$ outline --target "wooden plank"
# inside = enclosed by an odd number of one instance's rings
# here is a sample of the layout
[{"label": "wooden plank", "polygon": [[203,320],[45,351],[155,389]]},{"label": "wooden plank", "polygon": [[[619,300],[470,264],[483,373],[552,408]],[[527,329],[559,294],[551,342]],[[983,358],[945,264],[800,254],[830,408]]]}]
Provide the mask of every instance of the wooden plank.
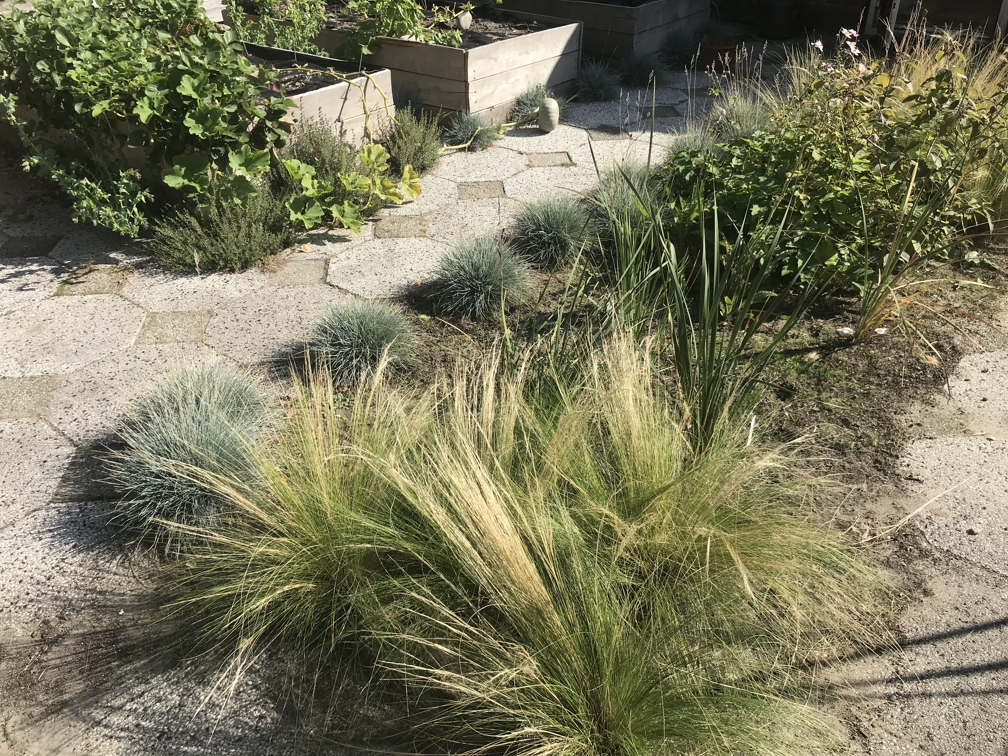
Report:
[{"label": "wooden plank", "polygon": [[503,71],[516,69],[540,61],[579,51],[581,24],[575,23],[552,29],[548,29],[484,45],[467,51],[467,81],[472,82],[498,74]]},{"label": "wooden plank", "polygon": [[379,37],[380,46],[374,54],[368,58],[369,62],[394,70],[405,70],[422,75],[451,79],[465,80],[466,62],[466,51],[462,49],[388,37]]},{"label": "wooden plank", "polygon": [[420,103],[435,112],[440,109],[461,112],[466,110],[467,97],[466,92],[466,82],[459,80],[447,79],[439,77],[427,76],[410,71],[392,70],[392,81],[395,86],[406,84],[414,85],[420,92]]},{"label": "wooden plank", "polygon": [[[635,28],[639,8],[570,0],[551,0],[548,5],[540,0],[503,0],[502,9],[541,14],[582,22],[586,28],[632,33]],[[653,0],[657,3],[669,2],[671,0]]]},{"label": "wooden plank", "polygon": [[582,39],[582,52],[599,56],[609,56],[614,54],[628,52],[633,50],[634,33],[615,33],[605,30],[584,28]]},{"label": "wooden plank", "polygon": [[479,111],[512,101],[525,90],[541,82],[549,86],[558,85],[576,78],[579,58],[578,50],[563,55],[529,64],[516,69],[506,70],[494,75],[470,83],[468,102],[470,111]]},{"label": "wooden plank", "polygon": [[703,9],[687,17],[678,19],[635,35],[633,42],[633,50],[638,53],[645,54],[659,51],[671,33],[678,31],[691,31],[701,28],[709,19],[709,9]]},{"label": "wooden plank", "polygon": [[665,0],[661,2],[652,2],[638,8],[637,23],[635,31],[641,33],[679,20],[705,10],[709,12],[710,0]]}]

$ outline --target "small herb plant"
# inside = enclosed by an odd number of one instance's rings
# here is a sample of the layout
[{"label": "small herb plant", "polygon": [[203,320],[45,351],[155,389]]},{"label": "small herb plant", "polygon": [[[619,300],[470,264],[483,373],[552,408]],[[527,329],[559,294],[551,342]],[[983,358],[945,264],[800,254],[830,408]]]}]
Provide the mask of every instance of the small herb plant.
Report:
[{"label": "small herb plant", "polygon": [[257,69],[238,52],[233,33],[221,34],[205,15],[200,0],[37,0],[32,11],[0,16],[0,109],[19,134],[27,153],[23,165],[52,179],[72,198],[74,219],[102,225],[132,236],[148,223],[149,207],[156,197],[170,204],[187,200],[197,203],[210,192],[242,205],[257,191],[255,179],[266,171],[291,128],[283,119],[292,103],[279,93],[269,91],[271,73]]}]

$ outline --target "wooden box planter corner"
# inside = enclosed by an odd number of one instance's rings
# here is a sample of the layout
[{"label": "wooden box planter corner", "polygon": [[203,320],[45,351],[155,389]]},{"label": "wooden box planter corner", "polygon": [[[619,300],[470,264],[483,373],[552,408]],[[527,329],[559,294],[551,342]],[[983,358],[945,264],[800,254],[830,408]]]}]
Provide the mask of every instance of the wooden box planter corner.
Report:
[{"label": "wooden box planter corner", "polygon": [[[469,49],[456,48],[391,37],[379,37],[380,47],[367,61],[391,71],[392,80],[395,85],[409,84],[419,90],[421,103],[429,110],[444,113],[476,113],[496,123],[505,120],[516,98],[530,87],[541,83],[562,94],[573,90],[581,51],[581,24],[564,22],[533,15],[520,14],[524,20],[548,20],[558,26]],[[316,44],[328,52],[334,52],[340,48],[344,38],[342,31],[325,30],[316,39]]]},{"label": "wooden box planter corner", "polygon": [[288,117],[295,122],[294,131],[297,131],[297,122],[308,119],[324,119],[342,129],[347,140],[353,144],[358,144],[367,137],[376,134],[395,114],[392,96],[392,77],[389,69],[366,67],[366,75],[360,73],[360,68],[341,60],[248,43],[244,43],[247,54],[272,62],[290,61],[296,64],[314,64],[347,75],[350,80],[287,96],[296,104],[296,110],[289,112]]},{"label": "wooden box planter corner", "polygon": [[[579,21],[584,25],[582,50],[591,56],[606,57],[631,53],[644,54],[658,52],[667,38],[674,32],[690,33],[699,29],[708,21],[710,14],[710,0],[653,0],[634,7],[581,0],[550,0],[548,12],[551,16]],[[540,0],[502,0],[503,9],[525,12],[541,12],[545,3]]]}]

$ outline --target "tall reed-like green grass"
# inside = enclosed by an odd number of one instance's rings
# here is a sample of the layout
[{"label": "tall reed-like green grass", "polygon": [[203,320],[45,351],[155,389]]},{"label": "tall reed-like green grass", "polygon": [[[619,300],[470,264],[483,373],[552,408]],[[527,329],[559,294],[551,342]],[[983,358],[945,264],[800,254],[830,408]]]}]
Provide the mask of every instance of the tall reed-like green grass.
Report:
[{"label": "tall reed-like green grass", "polygon": [[577,374],[555,374],[552,381],[532,384],[524,370],[504,371],[496,355],[477,366],[461,366],[427,390],[394,388],[381,373],[359,390],[348,415],[325,374],[298,385],[278,450],[259,457],[254,486],[242,478],[209,478],[240,514],[225,528],[205,533],[205,548],[174,568],[170,608],[197,639],[230,653],[239,665],[269,648],[298,652],[308,670],[325,669],[340,648],[356,649],[373,667],[404,715],[388,724],[425,748],[462,754],[504,752],[526,756],[577,754],[747,753],[826,754],[832,738],[825,718],[807,703],[814,667],[843,648],[878,641],[879,582],[838,535],[818,525],[807,507],[808,482],[795,472],[791,452],[747,446],[745,437],[722,435],[699,461],[692,456],[683,419],[664,390],[648,351],[619,336]]}]

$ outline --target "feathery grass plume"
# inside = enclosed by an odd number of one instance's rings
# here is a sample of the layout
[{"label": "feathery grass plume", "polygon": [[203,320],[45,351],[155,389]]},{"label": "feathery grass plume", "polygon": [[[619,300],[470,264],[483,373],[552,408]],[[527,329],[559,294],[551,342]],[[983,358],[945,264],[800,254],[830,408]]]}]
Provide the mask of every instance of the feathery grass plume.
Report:
[{"label": "feathery grass plume", "polygon": [[444,141],[448,146],[459,147],[465,144],[465,149],[472,151],[486,149],[502,136],[500,126],[492,125],[481,115],[470,113],[458,113],[445,128],[443,134]]},{"label": "feathery grass plume", "polygon": [[435,116],[421,111],[417,112],[409,108],[399,108],[396,113],[395,119],[383,136],[383,141],[389,152],[393,169],[400,174],[405,166],[410,165],[419,175],[423,175],[435,165],[441,154],[442,145],[440,138],[441,131]]},{"label": "feathery grass plume", "polygon": [[817,663],[849,648],[879,642],[879,581],[838,535],[816,524],[805,504],[809,488],[788,451],[747,446],[744,434],[726,437],[699,462],[691,462],[680,417],[662,390],[648,352],[619,337],[577,375],[553,374],[553,383],[532,385],[525,370],[503,371],[498,353],[476,366],[461,366],[427,391],[391,386],[381,368],[344,414],[329,376],[315,376],[296,387],[289,421],[274,455],[259,455],[255,486],[221,486],[241,514],[220,531],[207,533],[204,547],[173,568],[176,581],[170,604],[190,636],[233,654],[239,667],[267,648],[301,653],[308,676],[332,664],[335,648],[362,650],[407,715],[389,725],[400,732],[408,725],[433,749],[474,756],[492,749],[515,754],[710,753],[724,749],[788,755],[829,753],[832,737],[824,716],[807,704]]},{"label": "feathery grass plume", "polygon": [[493,234],[462,240],[442,259],[435,285],[435,298],[440,309],[451,316],[465,316],[477,320],[491,319],[501,314],[503,307],[510,307],[521,303],[532,293],[528,264],[497,236]]},{"label": "feathery grass plume", "polygon": [[734,91],[730,89],[716,101],[710,111],[706,130],[716,142],[726,142],[750,137],[754,134],[772,127],[772,113],[767,103],[757,96],[743,91]]},{"label": "feathery grass plume", "polygon": [[117,517],[126,525],[145,535],[171,538],[172,534],[161,521],[194,528],[215,527],[222,509],[229,512],[229,504],[208,481],[192,477],[192,470],[200,470],[215,476],[237,477],[247,481],[252,472],[252,448],[266,430],[270,415],[254,384],[248,377],[220,362],[208,366],[184,368],[155,386],[152,391],[137,402],[126,419],[120,435],[126,447],[110,459],[112,479],[125,498],[116,505]]},{"label": "feathery grass plume", "polygon": [[371,375],[384,355],[391,365],[400,366],[407,364],[412,356],[413,340],[405,316],[392,306],[382,302],[355,299],[345,302],[336,302],[314,327],[309,340],[309,356],[324,362],[333,380],[340,386],[350,386]]},{"label": "feathery grass plume", "polygon": [[556,95],[553,91],[547,88],[544,84],[540,83],[525,90],[517,97],[508,115],[508,122],[517,122],[522,120],[539,109],[544,99],[548,97],[554,99],[558,104],[561,122],[565,119],[568,103],[567,99]]},{"label": "feathery grass plume", "polygon": [[150,247],[153,258],[165,268],[203,273],[222,270],[241,271],[293,244],[298,236],[290,223],[285,194],[274,191],[268,184],[263,184],[244,207],[216,196],[198,208],[178,210],[155,222]]},{"label": "feathery grass plume", "polygon": [[576,78],[576,90],[578,98],[584,102],[595,102],[610,101],[616,99],[619,94],[619,76],[605,64],[597,62],[584,63],[579,69]]},{"label": "feathery grass plume", "polygon": [[589,219],[586,211],[581,203],[572,197],[556,198],[549,197],[531,201],[524,206],[509,231],[509,243],[516,252],[536,266],[549,269],[571,264],[587,243]]},{"label": "feathery grass plume", "polygon": [[668,77],[668,72],[658,55],[654,53],[643,53],[630,52],[618,59],[617,66],[620,82],[627,87],[637,88],[650,87],[653,81],[660,86],[665,83]]}]

